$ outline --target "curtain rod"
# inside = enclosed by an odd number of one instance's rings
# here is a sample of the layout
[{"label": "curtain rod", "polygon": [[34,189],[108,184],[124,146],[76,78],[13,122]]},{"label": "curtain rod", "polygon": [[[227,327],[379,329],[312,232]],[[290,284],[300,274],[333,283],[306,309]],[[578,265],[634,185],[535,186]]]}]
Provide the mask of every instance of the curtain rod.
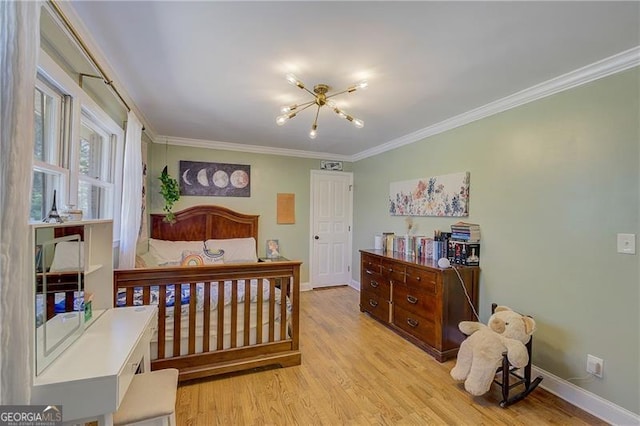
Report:
[{"label": "curtain rod", "polygon": [[[56,0],[49,0],[49,3],[75,39],[84,52],[89,58],[93,64],[100,72],[103,82],[111,88],[128,111],[132,110],[114,85],[113,80],[109,79],[106,73],[97,61],[68,19],[57,4]],[[89,75],[83,74],[79,74],[80,82],[83,77]]]}]

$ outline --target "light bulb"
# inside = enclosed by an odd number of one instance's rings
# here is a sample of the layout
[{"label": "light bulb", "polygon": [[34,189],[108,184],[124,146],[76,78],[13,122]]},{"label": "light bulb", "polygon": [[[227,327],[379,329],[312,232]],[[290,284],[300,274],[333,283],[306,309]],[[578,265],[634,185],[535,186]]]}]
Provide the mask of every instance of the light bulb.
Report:
[{"label": "light bulb", "polygon": [[361,128],[365,125],[364,124],[363,120],[356,118],[354,118],[352,122],[356,128]]},{"label": "light bulb", "polygon": [[298,81],[298,80],[295,75],[290,73],[286,75],[286,78],[289,83],[293,85],[297,85]]},{"label": "light bulb", "polygon": [[284,125],[288,119],[289,118],[288,115],[285,114],[285,115],[278,116],[276,120],[277,125],[280,126]]},{"label": "light bulb", "polygon": [[281,107],[281,112],[284,114],[291,112],[293,110],[297,109],[297,104],[293,104],[295,105],[285,106]]},{"label": "light bulb", "polygon": [[326,106],[327,104],[330,108],[334,108],[334,110],[337,106],[336,102],[332,99],[327,99],[326,102]]},{"label": "light bulb", "polygon": [[356,85],[357,90],[358,89],[366,89],[368,86],[368,82],[366,80],[364,80],[360,82]]},{"label": "light bulb", "polygon": [[287,81],[291,84],[300,88],[300,89],[304,89],[305,87],[303,83],[299,80],[298,80],[296,76],[292,74],[287,74],[286,77]]},{"label": "light bulb", "polygon": [[312,139],[315,139],[317,135],[317,130],[315,129],[311,129],[309,133],[309,137]]},{"label": "light bulb", "polygon": [[347,114],[338,108],[334,108],[334,112],[335,112],[342,118],[347,118]]}]

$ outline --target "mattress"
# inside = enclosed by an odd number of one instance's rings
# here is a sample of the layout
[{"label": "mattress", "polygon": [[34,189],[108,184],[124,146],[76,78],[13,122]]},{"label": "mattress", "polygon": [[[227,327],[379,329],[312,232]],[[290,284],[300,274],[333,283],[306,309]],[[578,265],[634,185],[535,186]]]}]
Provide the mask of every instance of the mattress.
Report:
[{"label": "mattress", "polygon": [[[262,319],[261,324],[256,324],[257,313],[260,308],[257,303],[250,303],[249,315],[250,319],[248,326],[249,330],[249,345],[269,342],[269,304],[266,300],[262,305]],[[173,352],[174,328],[174,317],[165,317],[165,358],[176,356]],[[236,347],[243,347],[245,326],[244,317],[244,303],[238,303],[236,327]],[[196,312],[195,343],[195,353],[203,352],[204,316],[202,311]],[[181,318],[180,325],[180,355],[188,354],[189,313]],[[227,305],[224,311],[223,349],[231,349],[231,306]],[[217,310],[211,313],[210,320],[209,349],[214,351],[217,347],[218,317]],[[274,308],[274,341],[281,340],[280,330],[282,321],[281,314],[281,305],[277,301]],[[157,359],[158,337],[156,329],[151,342],[151,359]],[[288,329],[290,318],[290,309],[286,309],[287,317],[285,321]],[[259,327],[263,329],[260,342],[257,338],[257,331]]]},{"label": "mattress", "polygon": [[[250,304],[250,321],[248,325],[250,338],[250,345],[269,342],[269,301],[271,297],[269,279],[262,280],[262,307],[257,306],[258,296],[258,281],[254,279],[249,282],[249,292],[250,296],[247,301],[245,280],[237,280],[237,325],[236,347],[242,347],[244,343],[244,306],[245,302]],[[177,285],[166,285],[165,334],[165,358],[179,355],[173,355],[174,325],[174,313],[176,298],[176,292],[179,292],[181,301],[180,338],[180,356],[188,353],[189,314],[191,295],[190,284]],[[218,287],[220,283],[212,282],[210,290],[210,325],[209,346],[210,350],[215,350],[217,346],[219,295]],[[204,295],[204,284],[198,283],[196,287],[196,322],[195,326],[196,342],[195,353],[201,353],[203,349]],[[224,326],[223,349],[231,348],[231,307],[233,286],[231,281],[225,281],[223,297],[224,303]],[[281,340],[281,310],[282,293],[279,288],[274,288],[274,340]],[[150,305],[158,305],[160,291],[158,286],[150,286]],[[133,305],[143,305],[143,292],[141,287],[134,289]],[[157,352],[158,338],[156,329],[151,344],[151,359],[157,359]],[[126,306],[126,291],[121,289],[117,295],[116,306]],[[286,307],[286,317],[284,321],[288,324],[292,306],[288,297],[285,297]],[[258,309],[262,310],[262,324],[256,324]],[[257,337],[258,328],[262,328],[262,336],[259,343]]]}]

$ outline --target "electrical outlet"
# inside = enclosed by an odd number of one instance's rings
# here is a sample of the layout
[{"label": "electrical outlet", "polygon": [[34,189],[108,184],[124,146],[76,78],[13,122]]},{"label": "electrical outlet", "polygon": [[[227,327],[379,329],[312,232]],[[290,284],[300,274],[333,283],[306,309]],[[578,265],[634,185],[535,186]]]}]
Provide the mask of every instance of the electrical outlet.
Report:
[{"label": "electrical outlet", "polygon": [[624,254],[630,254],[632,255],[636,253],[635,245],[635,241],[636,235],[634,234],[628,234],[618,233],[617,236],[617,252]]},{"label": "electrical outlet", "polygon": [[587,357],[587,366],[586,368],[587,372],[597,377],[602,378],[603,376],[603,359],[596,357],[592,355],[588,354]]}]

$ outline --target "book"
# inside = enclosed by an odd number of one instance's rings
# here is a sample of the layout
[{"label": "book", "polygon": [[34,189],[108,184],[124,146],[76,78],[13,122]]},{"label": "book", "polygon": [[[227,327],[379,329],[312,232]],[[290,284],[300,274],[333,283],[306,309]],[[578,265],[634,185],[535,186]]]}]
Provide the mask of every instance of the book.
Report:
[{"label": "book", "polygon": [[461,265],[472,266],[478,266],[480,262],[480,243],[470,243],[462,241],[458,241],[452,240],[450,247],[452,247],[453,253],[453,263]]},{"label": "book", "polygon": [[394,233],[389,232],[391,233],[384,233],[383,236],[383,249],[386,254],[392,254],[393,250],[394,242]]},{"label": "book", "polygon": [[452,238],[464,240],[480,241],[480,228],[479,224],[475,224],[464,222],[459,221],[451,225]]},{"label": "book", "polygon": [[392,232],[383,232],[382,235],[382,249],[384,253],[387,253],[388,251],[389,238],[394,236],[394,233]]}]

